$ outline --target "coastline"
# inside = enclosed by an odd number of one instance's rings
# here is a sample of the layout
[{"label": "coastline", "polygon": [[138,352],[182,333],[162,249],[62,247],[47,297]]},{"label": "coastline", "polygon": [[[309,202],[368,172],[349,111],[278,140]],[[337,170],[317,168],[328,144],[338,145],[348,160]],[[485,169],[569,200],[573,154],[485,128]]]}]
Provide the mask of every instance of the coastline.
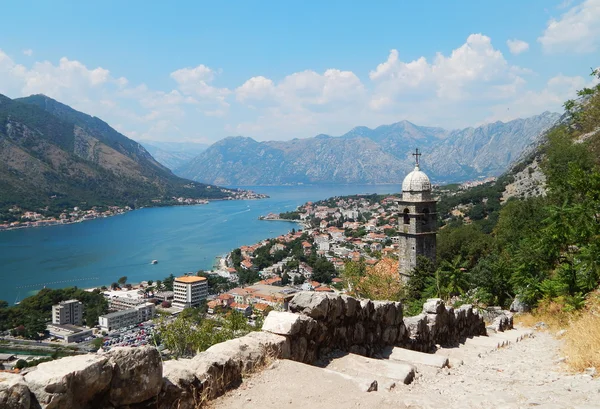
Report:
[{"label": "coastline", "polygon": [[[0,232],[33,228],[50,227],[74,224],[98,219],[111,217],[125,214],[130,212],[147,208],[172,207],[183,206],[192,206],[205,205],[211,202],[253,200],[261,200],[269,197],[269,196],[256,193],[257,197],[226,198],[220,199],[190,199],[197,201],[191,203],[185,202],[181,202],[165,204],[158,204],[145,206],[141,206],[137,208],[130,208],[128,205],[122,208],[115,206],[107,206],[110,208],[119,208],[113,213],[108,214],[102,213],[97,213],[87,214],[77,219],[47,219],[19,222],[19,224],[12,226],[8,224],[0,224]],[[84,212],[89,212],[93,209],[89,209]]]}]

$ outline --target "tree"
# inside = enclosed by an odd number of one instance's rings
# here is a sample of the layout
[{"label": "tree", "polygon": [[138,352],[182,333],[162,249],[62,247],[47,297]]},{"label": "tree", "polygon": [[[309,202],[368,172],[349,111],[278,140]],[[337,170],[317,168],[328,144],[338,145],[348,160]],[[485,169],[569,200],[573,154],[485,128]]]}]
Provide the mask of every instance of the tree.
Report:
[{"label": "tree", "polygon": [[303,275],[299,274],[294,277],[293,284],[295,285],[299,285],[303,284],[306,280],[306,279]]},{"label": "tree", "polygon": [[153,285],[154,281],[152,280],[148,280],[148,285],[151,286]]},{"label": "tree", "polygon": [[317,281],[320,283],[331,283],[332,276],[335,272],[335,268],[333,264],[324,257],[317,258],[312,267],[313,267],[312,280]]},{"label": "tree", "polygon": [[27,367],[28,366],[27,361],[23,360],[25,359],[20,359],[16,362],[15,367],[17,369],[23,369]]},{"label": "tree", "polygon": [[123,276],[118,279],[118,283],[119,283],[121,287],[124,286],[127,281],[127,276]]},{"label": "tree", "polygon": [[104,340],[105,339],[98,337],[100,338],[95,338],[91,343],[94,348],[94,349],[98,350],[99,349],[103,346]]},{"label": "tree", "polygon": [[459,253],[451,262],[447,261],[443,261],[436,272],[436,285],[438,297],[446,299],[450,297],[463,294],[468,288],[468,282],[466,274],[465,262]]},{"label": "tree", "polygon": [[288,285],[290,281],[290,278],[287,272],[284,272],[281,278],[282,278],[282,282],[281,280],[282,285]]}]

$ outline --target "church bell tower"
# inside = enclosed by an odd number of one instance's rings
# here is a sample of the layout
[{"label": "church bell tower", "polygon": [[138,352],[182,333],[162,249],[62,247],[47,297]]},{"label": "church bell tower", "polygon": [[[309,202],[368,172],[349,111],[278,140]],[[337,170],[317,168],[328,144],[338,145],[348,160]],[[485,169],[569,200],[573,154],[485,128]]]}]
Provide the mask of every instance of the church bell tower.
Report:
[{"label": "church bell tower", "polygon": [[418,256],[424,256],[435,262],[436,254],[436,241],[437,221],[436,200],[432,197],[430,180],[426,174],[420,170],[420,158],[421,154],[416,148],[415,157],[415,168],[405,178],[402,184],[402,199],[399,203],[401,213],[398,218],[399,244],[399,274],[403,280],[407,280],[412,271],[416,266]]}]

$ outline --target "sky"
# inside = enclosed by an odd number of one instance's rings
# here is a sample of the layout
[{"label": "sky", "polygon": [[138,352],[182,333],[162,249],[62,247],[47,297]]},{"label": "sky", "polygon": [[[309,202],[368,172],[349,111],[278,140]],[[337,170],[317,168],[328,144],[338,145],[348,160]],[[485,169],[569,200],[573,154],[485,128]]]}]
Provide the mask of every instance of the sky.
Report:
[{"label": "sky", "polygon": [[589,73],[600,64],[600,0],[392,1],[315,1],[277,0],[148,2],[144,1],[3,1],[0,31],[0,93],[12,98],[41,93],[101,119],[134,140],[213,143],[227,136],[247,135],[257,140],[285,140],[321,134],[340,135],[357,126],[374,127],[407,119],[416,124],[454,129],[536,115],[548,110],[560,112],[564,101],[575,96],[577,90],[593,84]]}]

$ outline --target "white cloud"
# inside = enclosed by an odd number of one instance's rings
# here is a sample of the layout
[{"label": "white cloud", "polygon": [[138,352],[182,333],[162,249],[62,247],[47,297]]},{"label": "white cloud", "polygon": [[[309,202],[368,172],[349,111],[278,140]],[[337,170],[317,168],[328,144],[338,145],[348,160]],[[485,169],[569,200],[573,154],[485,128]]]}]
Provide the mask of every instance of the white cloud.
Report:
[{"label": "white cloud", "polygon": [[517,55],[528,50],[530,45],[526,42],[521,40],[515,39],[510,39],[506,42],[509,49],[509,50],[512,54]]},{"label": "white cloud", "polygon": [[548,22],[544,33],[538,39],[546,52],[554,53],[565,52],[588,53],[596,52],[600,43],[600,0],[587,0],[571,8],[558,19],[551,18]]},{"label": "white cloud", "polygon": [[244,102],[256,100],[262,100],[273,97],[275,94],[275,86],[273,81],[263,76],[249,78],[243,85],[235,89],[236,99],[241,102]]},{"label": "white cloud", "polygon": [[380,64],[369,75],[375,86],[370,102],[372,110],[396,112],[409,100],[413,103],[435,102],[438,106],[444,103],[451,105],[461,102],[473,100],[506,98],[515,93],[525,82],[521,75],[528,72],[508,64],[501,52],[493,47],[490,38],[481,34],[471,34],[465,43],[451,52],[448,57],[438,52],[431,64],[424,56],[410,62],[401,62],[398,50],[392,50],[386,62]]},{"label": "white cloud", "polygon": [[25,49],[24,51],[23,49],[23,54],[27,56],[32,56],[33,54],[33,50],[31,49]]}]

